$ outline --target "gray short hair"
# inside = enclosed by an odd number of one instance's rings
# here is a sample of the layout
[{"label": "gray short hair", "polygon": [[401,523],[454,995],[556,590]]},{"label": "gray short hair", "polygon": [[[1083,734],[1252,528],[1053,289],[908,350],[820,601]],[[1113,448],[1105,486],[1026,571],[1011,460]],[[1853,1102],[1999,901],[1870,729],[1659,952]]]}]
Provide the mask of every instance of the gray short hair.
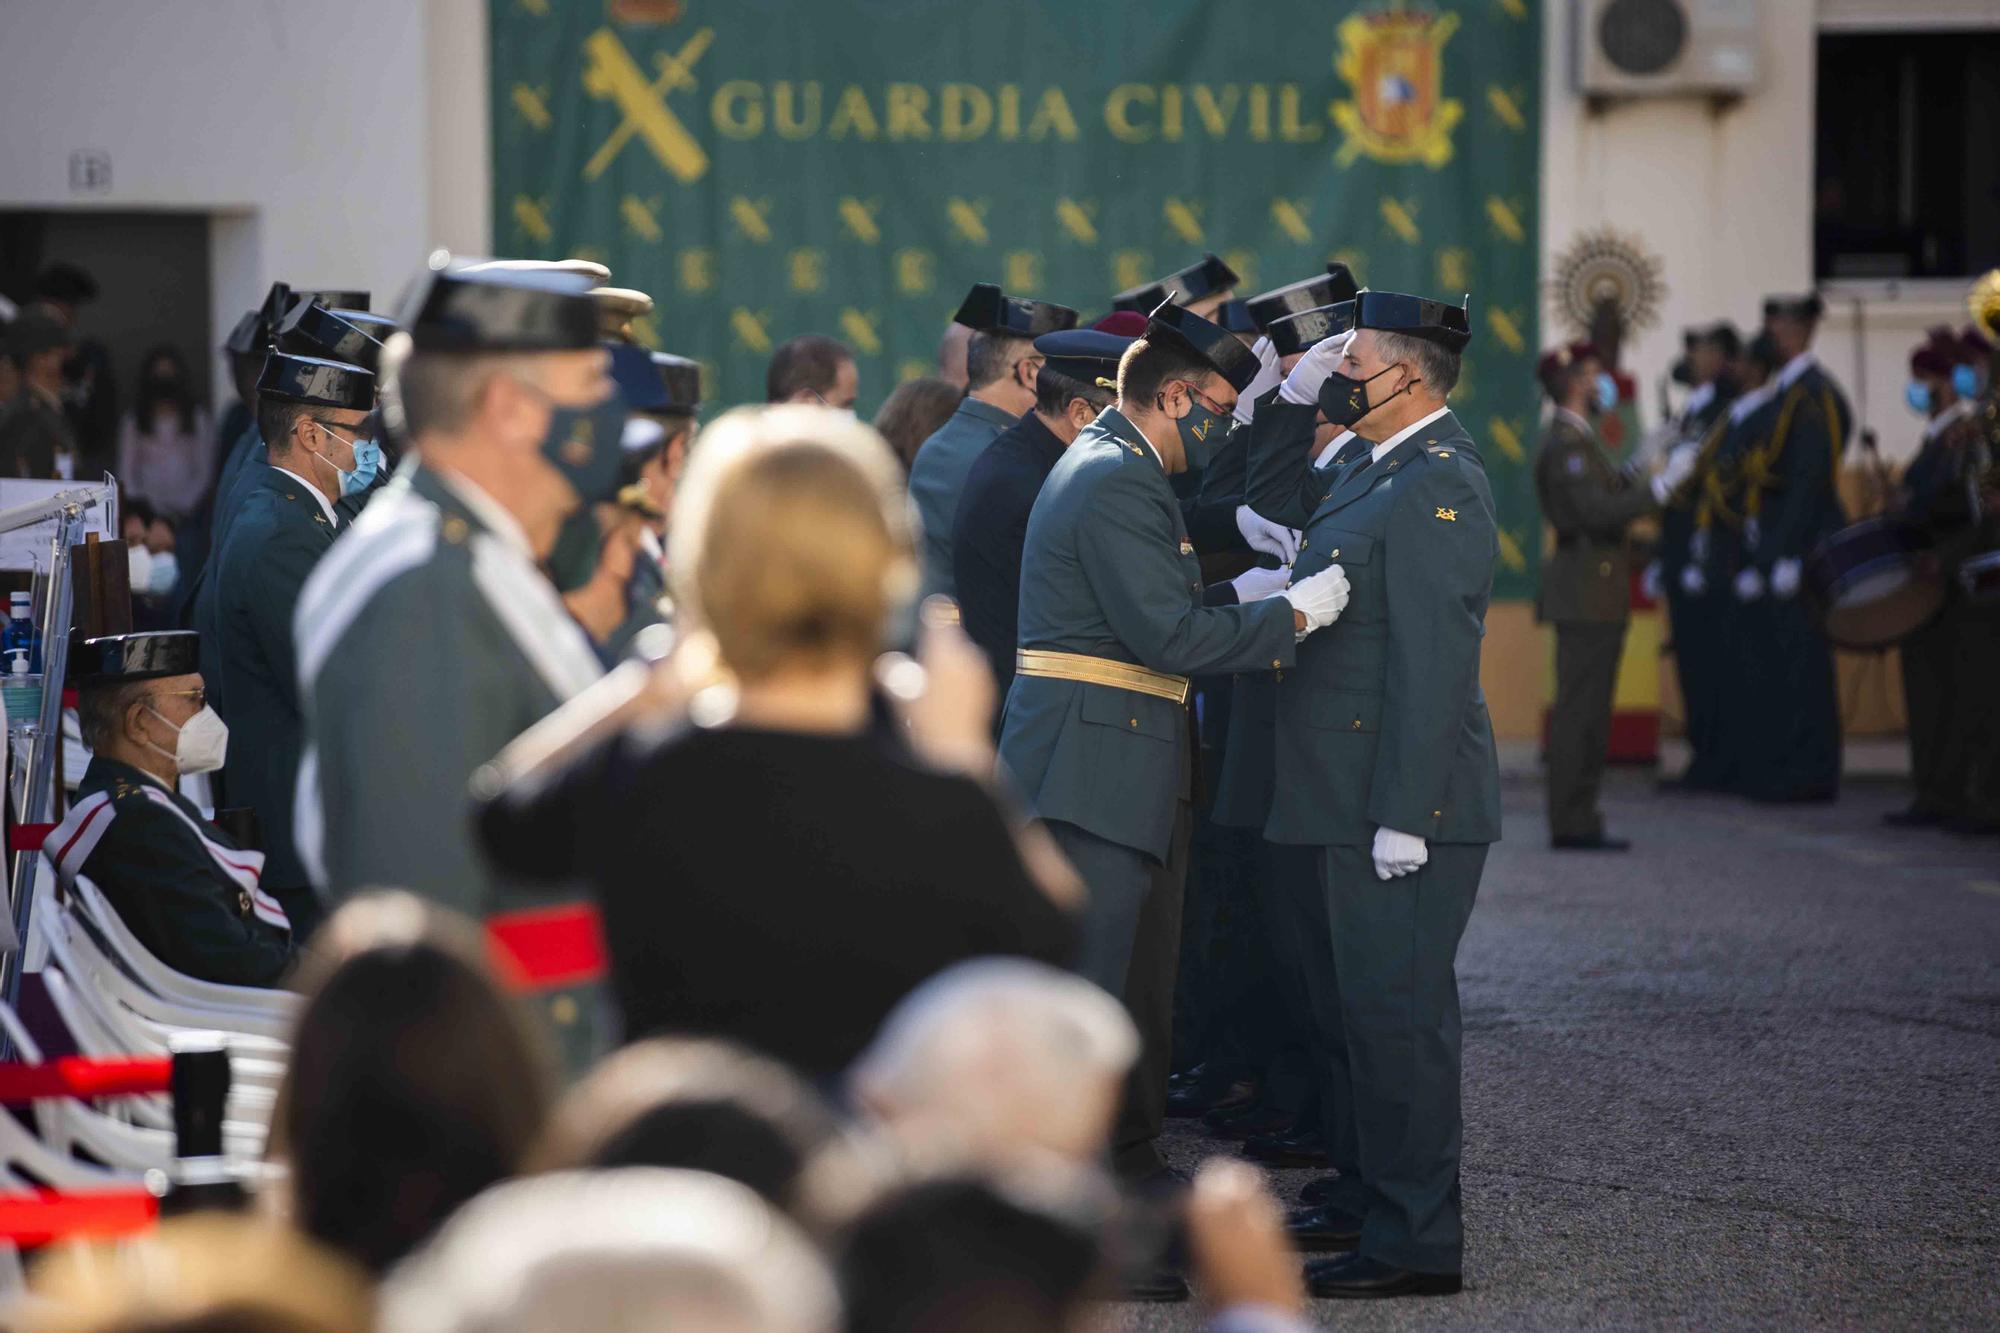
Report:
[{"label": "gray short hair", "polygon": [[1436,342],[1406,333],[1377,329],[1376,334],[1377,346],[1385,363],[1409,362],[1428,389],[1442,399],[1448,396],[1457,383],[1460,374],[1461,356]]},{"label": "gray short hair", "polygon": [[450,434],[464,430],[471,422],[480,394],[489,378],[503,374],[531,383],[539,383],[536,358],[520,353],[453,353],[417,351],[407,333],[398,332],[389,339],[382,349],[380,394],[384,410],[409,441],[430,430]]},{"label": "gray short hair", "polygon": [[1007,377],[1017,363],[1032,351],[1032,339],[1003,332],[975,332],[968,343],[967,352],[968,388],[974,390],[985,388]]}]

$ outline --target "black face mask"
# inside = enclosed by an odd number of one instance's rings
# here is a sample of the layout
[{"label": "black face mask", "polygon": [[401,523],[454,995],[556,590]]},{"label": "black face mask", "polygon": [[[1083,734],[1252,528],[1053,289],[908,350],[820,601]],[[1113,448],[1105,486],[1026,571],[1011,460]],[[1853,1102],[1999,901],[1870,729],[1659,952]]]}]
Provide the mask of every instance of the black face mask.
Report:
[{"label": "black face mask", "polygon": [[1393,363],[1364,380],[1358,380],[1337,371],[1330,373],[1323,384],[1318,397],[1318,405],[1321,413],[1329,423],[1342,428],[1350,428],[1372,411],[1410,389],[1417,381],[1413,379],[1380,403],[1368,402],[1367,386],[1402,363]]}]

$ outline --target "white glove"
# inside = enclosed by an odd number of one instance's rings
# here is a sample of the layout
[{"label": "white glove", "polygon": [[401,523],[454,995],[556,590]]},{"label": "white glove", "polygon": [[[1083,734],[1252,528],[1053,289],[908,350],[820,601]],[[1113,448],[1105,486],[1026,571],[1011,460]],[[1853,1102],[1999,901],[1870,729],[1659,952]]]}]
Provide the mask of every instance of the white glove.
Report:
[{"label": "white glove", "polygon": [[1642,573],[1641,580],[1642,589],[1647,599],[1658,602],[1663,594],[1662,572],[1660,562],[1656,559],[1646,565]]},{"label": "white glove", "polygon": [[1298,405],[1317,405],[1319,393],[1327,378],[1338,364],[1352,334],[1322,340],[1306,351],[1284,380],[1280,390],[1280,399]]},{"label": "white glove", "polygon": [[1692,562],[1682,567],[1679,580],[1682,590],[1690,596],[1702,596],[1706,590],[1706,578],[1701,566]]},{"label": "white glove", "polygon": [[1765,590],[1763,577],[1753,566],[1740,571],[1734,582],[1734,590],[1738,600],[1746,603],[1754,601],[1761,597]]},{"label": "white glove", "polygon": [[1244,573],[1228,581],[1236,591],[1238,602],[1245,604],[1278,595],[1284,592],[1291,576],[1290,565],[1282,565],[1276,568],[1253,567]]},{"label": "white glove", "polygon": [[1296,633],[1296,639],[1301,640],[1314,631],[1333,624],[1349,601],[1350,587],[1341,565],[1335,564],[1284,589],[1283,595],[1295,610],[1306,616],[1307,628]]},{"label": "white glove", "polygon": [[1423,838],[1379,826],[1374,839],[1372,853],[1375,869],[1379,879],[1385,881],[1410,874],[1428,862],[1427,843]]},{"label": "white glove", "polygon": [[1254,550],[1272,555],[1288,566],[1295,560],[1300,538],[1299,531],[1271,522],[1246,505],[1238,505],[1234,512],[1235,523],[1248,545]]},{"label": "white glove", "polygon": [[1665,505],[1668,499],[1693,473],[1696,460],[1696,450],[1694,446],[1680,445],[1668,454],[1662,470],[1650,479],[1650,488],[1657,504]]},{"label": "white glove", "polygon": [[1771,593],[1778,598],[1789,599],[1799,591],[1803,563],[1797,558],[1788,557],[1775,560],[1771,573],[1770,582]]},{"label": "white glove", "polygon": [[1256,400],[1280,384],[1284,376],[1280,359],[1267,337],[1259,337],[1251,348],[1252,353],[1258,358],[1261,368],[1248,387],[1241,392],[1232,416],[1240,425],[1249,425],[1253,419]]}]

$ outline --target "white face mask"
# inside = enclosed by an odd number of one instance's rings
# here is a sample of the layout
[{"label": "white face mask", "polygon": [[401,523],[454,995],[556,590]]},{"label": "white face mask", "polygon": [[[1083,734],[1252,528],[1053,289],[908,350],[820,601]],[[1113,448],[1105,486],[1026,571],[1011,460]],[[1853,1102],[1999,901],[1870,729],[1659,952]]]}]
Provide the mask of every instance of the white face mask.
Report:
[{"label": "white face mask", "polygon": [[[187,775],[216,771],[223,767],[227,753],[228,727],[212,708],[205,706],[177,730],[177,745],[172,755],[180,774]],[[149,705],[144,705],[148,712],[169,726],[173,725]],[[148,741],[147,746],[162,754],[168,752]]]}]

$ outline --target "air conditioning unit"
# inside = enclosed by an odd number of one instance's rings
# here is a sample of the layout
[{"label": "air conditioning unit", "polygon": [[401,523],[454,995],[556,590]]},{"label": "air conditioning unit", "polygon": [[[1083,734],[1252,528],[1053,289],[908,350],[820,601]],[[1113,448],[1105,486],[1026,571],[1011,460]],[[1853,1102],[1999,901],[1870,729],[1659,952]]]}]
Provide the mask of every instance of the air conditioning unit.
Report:
[{"label": "air conditioning unit", "polygon": [[[1684,95],[1741,96],[1755,89],[1759,67],[1758,0],[1572,0],[1576,91],[1593,99]],[[1783,3],[1806,3],[1810,0],[1779,0]]]}]

